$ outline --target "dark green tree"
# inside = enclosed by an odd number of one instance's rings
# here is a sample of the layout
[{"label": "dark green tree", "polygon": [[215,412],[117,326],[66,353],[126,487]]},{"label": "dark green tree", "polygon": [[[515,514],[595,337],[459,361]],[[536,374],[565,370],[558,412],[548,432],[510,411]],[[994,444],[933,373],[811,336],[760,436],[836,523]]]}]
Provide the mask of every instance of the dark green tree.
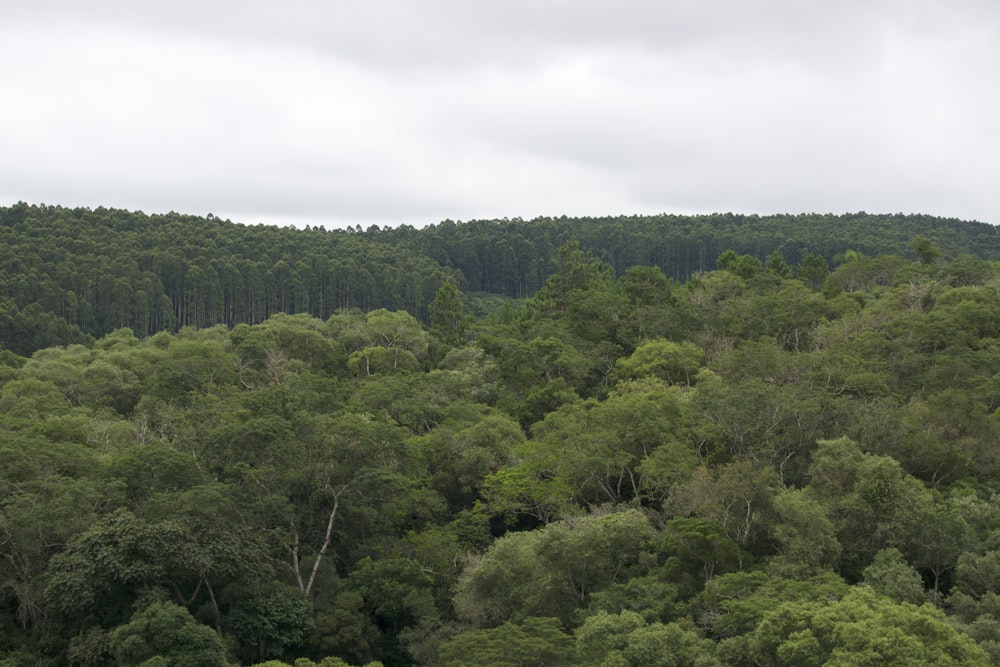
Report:
[{"label": "dark green tree", "polygon": [[470,323],[470,318],[466,311],[462,295],[453,279],[447,278],[438,290],[433,300],[428,307],[430,316],[431,332],[442,341],[453,346],[461,344]]},{"label": "dark green tree", "polygon": [[910,247],[917,256],[917,257],[922,264],[934,264],[941,258],[941,252],[935,243],[926,237],[919,236],[910,241]]},{"label": "dark green tree", "polygon": [[797,268],[796,276],[808,286],[814,289],[820,288],[829,274],[829,266],[826,259],[821,256],[811,253],[804,257],[801,263]]}]

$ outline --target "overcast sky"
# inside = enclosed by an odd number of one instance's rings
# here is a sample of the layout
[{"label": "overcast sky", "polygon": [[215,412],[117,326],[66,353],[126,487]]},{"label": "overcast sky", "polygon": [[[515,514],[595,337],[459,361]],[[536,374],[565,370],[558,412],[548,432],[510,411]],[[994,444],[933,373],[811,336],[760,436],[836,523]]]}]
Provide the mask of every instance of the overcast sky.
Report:
[{"label": "overcast sky", "polygon": [[0,16],[0,205],[24,202],[217,215],[248,224],[424,226],[445,219],[661,213],[914,212],[1000,223],[1000,3],[995,0],[510,0],[483,2],[468,0],[173,0],[169,2],[6,0]]}]

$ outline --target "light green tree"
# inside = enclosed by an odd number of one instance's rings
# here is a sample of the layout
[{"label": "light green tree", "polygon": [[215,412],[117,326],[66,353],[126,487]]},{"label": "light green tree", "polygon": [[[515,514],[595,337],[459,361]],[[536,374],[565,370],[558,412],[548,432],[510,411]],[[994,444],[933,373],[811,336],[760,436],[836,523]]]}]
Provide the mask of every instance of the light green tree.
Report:
[{"label": "light green tree", "polygon": [[541,667],[571,664],[573,653],[573,638],[562,630],[558,619],[546,617],[529,617],[517,623],[507,622],[495,628],[466,631],[441,644],[438,653],[442,667]]},{"label": "light green tree", "polygon": [[711,641],[702,637],[690,627],[685,627],[677,623],[646,623],[641,616],[632,612],[624,611],[617,615],[602,613],[589,617],[576,631],[577,664],[590,667],[722,667],[715,657],[715,647]]},{"label": "light green tree", "polygon": [[554,523],[535,531],[510,533],[499,539],[480,557],[471,561],[459,581],[455,598],[455,607],[461,619],[483,627],[533,616],[553,616],[569,624],[577,609],[586,606],[591,594],[647,573],[655,563],[654,531],[647,518],[635,509],[607,514],[581,517]]},{"label": "light green tree", "polygon": [[758,666],[794,665],[798,666],[823,665],[842,667],[867,665],[920,666],[943,665],[989,665],[990,661],[985,653],[971,638],[960,633],[950,625],[944,613],[928,604],[921,606],[895,602],[864,586],[854,589],[839,601],[786,603],[764,617],[749,643],[750,656]]},{"label": "light green tree", "polygon": [[836,529],[822,504],[801,490],[788,489],[776,495],[773,502],[776,516],[775,537],[779,543],[779,559],[788,572],[797,576],[808,576],[835,569],[839,562],[841,546],[836,537]]},{"label": "light green tree", "polygon": [[879,594],[884,595],[898,602],[906,602],[914,604],[921,604],[926,601],[922,580],[919,573],[905,561],[901,552],[895,548],[888,548],[878,552],[872,562],[863,572],[863,581]]},{"label": "light green tree", "polygon": [[672,384],[693,385],[692,381],[705,359],[705,353],[699,346],[687,340],[677,343],[661,339],[641,343],[630,356],[621,358],[616,363],[614,377],[621,379],[634,379],[648,377],[656,377]]},{"label": "light green tree", "polygon": [[160,666],[183,667],[222,667],[227,664],[222,638],[209,627],[197,623],[186,609],[170,602],[160,602],[152,604],[133,615],[129,622],[111,631],[108,636],[108,646],[115,665],[156,667]]}]

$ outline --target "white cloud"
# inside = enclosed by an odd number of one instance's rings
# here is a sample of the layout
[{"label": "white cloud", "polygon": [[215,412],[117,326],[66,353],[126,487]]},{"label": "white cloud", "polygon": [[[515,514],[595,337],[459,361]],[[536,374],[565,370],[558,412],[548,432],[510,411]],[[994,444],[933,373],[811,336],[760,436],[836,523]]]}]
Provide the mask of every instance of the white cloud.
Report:
[{"label": "white cloud", "polygon": [[685,212],[914,211],[1000,222],[991,186],[1000,174],[1000,141],[993,120],[1000,111],[992,74],[1000,52],[1000,6],[971,1],[801,3],[788,0],[681,3],[511,0],[507,3],[350,1],[346,2],[76,3],[39,0],[12,7],[0,29],[0,86],[8,102],[0,106],[0,203],[25,201],[218,214],[236,221],[305,224],[428,224],[444,218]]}]

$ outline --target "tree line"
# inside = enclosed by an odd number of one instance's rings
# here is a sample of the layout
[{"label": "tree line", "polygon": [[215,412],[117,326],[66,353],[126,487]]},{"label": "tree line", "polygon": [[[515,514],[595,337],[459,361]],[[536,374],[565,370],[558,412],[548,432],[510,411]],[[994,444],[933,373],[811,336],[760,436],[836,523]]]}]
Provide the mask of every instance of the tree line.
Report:
[{"label": "tree line", "polygon": [[0,344],[22,356],[44,347],[76,343],[87,344],[121,327],[129,328],[142,337],[191,326],[258,324],[277,313],[307,313],[322,320],[348,308],[404,310],[427,323],[429,304],[444,281],[451,279],[467,294],[483,297],[473,309],[480,315],[495,306],[498,299],[525,299],[535,294],[555,269],[559,249],[572,239],[621,276],[632,266],[656,266],[677,283],[716,268],[716,258],[726,249],[765,261],[776,251],[794,268],[814,256],[834,264],[849,249],[867,255],[885,254],[912,255],[909,240],[923,236],[951,260],[966,254],[988,259],[1000,257],[1000,239],[992,225],[916,215],[773,215],[637,216],[609,218],[541,218],[533,220],[446,221],[421,229],[410,227],[333,230],[249,226],[215,218],[176,214],[153,215],[114,209],[69,208],[21,203],[0,209]]}]

